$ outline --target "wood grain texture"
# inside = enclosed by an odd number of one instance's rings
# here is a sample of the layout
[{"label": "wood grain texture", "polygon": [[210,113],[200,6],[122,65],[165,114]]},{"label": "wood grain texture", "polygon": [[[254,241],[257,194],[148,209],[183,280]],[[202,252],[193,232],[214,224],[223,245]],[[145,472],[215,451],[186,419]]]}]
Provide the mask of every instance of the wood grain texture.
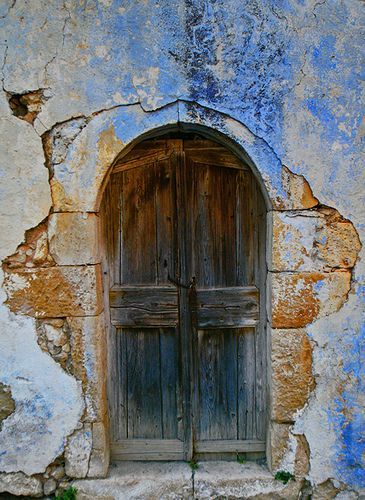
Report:
[{"label": "wood grain texture", "polygon": [[176,439],[167,439],[159,440],[155,439],[151,440],[135,439],[130,439],[128,440],[122,440],[111,443],[111,456],[113,460],[129,460],[133,461],[148,460],[183,460],[183,442]]},{"label": "wood grain texture", "polygon": [[232,453],[247,452],[260,452],[265,451],[266,444],[265,441],[253,440],[206,440],[204,441],[197,441],[195,447],[197,453],[223,453],[228,452]]},{"label": "wood grain texture", "polygon": [[150,328],[168,326],[176,326],[178,322],[178,296],[176,288],[159,286],[139,287],[119,287],[115,286],[110,291],[110,308],[111,321],[113,325],[126,328],[141,327]]},{"label": "wood grain texture", "polygon": [[[265,447],[268,409],[265,315],[266,264],[265,259],[266,229],[266,208],[258,185],[249,168],[227,149],[209,140],[173,137],[142,142],[116,163],[102,203],[103,225],[111,287],[109,295],[111,323],[113,327],[111,384],[119,386],[111,390],[111,429],[114,458],[124,460],[191,459],[195,453],[202,457],[227,457],[238,452],[261,457]],[[196,291],[187,289],[191,278],[195,277]],[[179,443],[177,449],[169,448],[173,443]]]},{"label": "wood grain texture", "polygon": [[256,287],[229,287],[223,288],[197,289],[197,315],[198,328],[230,328],[234,327],[238,328],[255,326],[259,320],[259,293]]}]

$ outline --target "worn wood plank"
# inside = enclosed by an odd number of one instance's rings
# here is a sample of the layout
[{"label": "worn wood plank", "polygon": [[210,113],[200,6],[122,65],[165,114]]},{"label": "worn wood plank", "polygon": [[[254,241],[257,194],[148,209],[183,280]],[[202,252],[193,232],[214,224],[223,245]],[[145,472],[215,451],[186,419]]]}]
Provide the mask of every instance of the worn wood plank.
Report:
[{"label": "worn wood plank", "polygon": [[259,317],[259,293],[257,287],[229,287],[223,288],[197,289],[197,319],[199,328],[207,328],[211,327],[215,328],[250,327],[254,326],[258,323]]},{"label": "worn wood plank", "polygon": [[197,441],[195,444],[195,449],[197,453],[214,453],[221,452],[219,453],[227,452],[231,453],[250,452],[260,452],[265,451],[265,441],[253,440],[204,440],[202,441]]},{"label": "worn wood plank", "polygon": [[162,438],[161,390],[160,379],[160,360],[159,337],[159,330],[147,329],[136,331],[123,329],[127,344],[127,383],[128,405],[128,438]]},{"label": "worn wood plank", "polygon": [[178,351],[178,337],[174,329],[165,329],[160,329],[160,374],[161,396],[162,430],[162,438],[167,439],[178,437],[182,440],[183,436],[179,424],[182,418],[181,397],[179,388]]},{"label": "worn wood plank", "polygon": [[199,394],[197,401],[198,420],[196,424],[196,440],[217,439],[237,439],[237,354],[236,333],[232,330],[219,334],[206,330],[198,330],[198,374],[197,387]]},{"label": "worn wood plank", "polygon": [[176,276],[178,261],[178,246],[176,224],[177,218],[176,209],[176,181],[175,177],[176,173],[171,164],[170,157],[166,160],[161,160],[156,163],[156,191],[155,195],[156,199],[156,222],[157,284],[169,284],[169,276]]},{"label": "worn wood plank", "polygon": [[255,330],[253,328],[248,331],[246,330],[244,334],[239,335],[238,340],[238,380],[239,384],[238,389],[238,439],[251,439],[256,436],[255,415],[255,396],[256,364],[255,341]]},{"label": "worn wood plank", "polygon": [[164,439],[160,440],[156,439],[151,440],[135,439],[130,439],[121,441],[111,443],[111,456],[112,460],[176,460],[183,460],[183,441],[176,439]]},{"label": "worn wood plank", "polygon": [[[256,389],[255,393],[256,437],[265,440],[268,426],[268,413],[267,409],[269,405],[268,399],[267,382],[268,375],[267,374],[269,361],[267,355],[266,316],[265,317],[266,305],[266,293],[260,294],[260,320],[255,330],[256,348]],[[255,281],[258,287],[262,290],[266,289],[267,268],[266,263],[266,207],[258,186],[256,182],[252,188],[257,190],[256,199],[256,211],[257,239],[256,246],[255,273]]]},{"label": "worn wood plank", "polygon": [[154,165],[147,164],[142,167],[121,173],[123,181],[123,190],[121,212],[122,225],[121,230],[122,237],[121,254],[121,282],[128,284],[156,284],[156,268],[157,264],[156,245],[156,216],[155,195],[156,173]]},{"label": "worn wood plank", "polygon": [[176,326],[178,322],[178,296],[176,288],[163,286],[159,287],[157,286],[141,287],[126,286],[122,287],[113,287],[110,291],[110,312],[112,325],[130,327],[141,327],[150,328],[166,326]]}]

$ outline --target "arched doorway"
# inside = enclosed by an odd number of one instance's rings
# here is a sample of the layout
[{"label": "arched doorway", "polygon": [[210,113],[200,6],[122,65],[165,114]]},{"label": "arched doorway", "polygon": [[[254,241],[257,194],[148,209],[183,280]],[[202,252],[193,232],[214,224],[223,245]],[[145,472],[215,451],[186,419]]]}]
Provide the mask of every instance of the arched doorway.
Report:
[{"label": "arched doorway", "polygon": [[167,460],[233,458],[238,455],[257,458],[264,455],[267,421],[267,396],[265,314],[266,263],[265,259],[266,209],[260,188],[249,167],[222,145],[195,134],[171,134],[143,142],[115,163],[101,206],[108,271],[111,333],[111,373],[109,383],[111,446],[112,458],[126,460]]}]

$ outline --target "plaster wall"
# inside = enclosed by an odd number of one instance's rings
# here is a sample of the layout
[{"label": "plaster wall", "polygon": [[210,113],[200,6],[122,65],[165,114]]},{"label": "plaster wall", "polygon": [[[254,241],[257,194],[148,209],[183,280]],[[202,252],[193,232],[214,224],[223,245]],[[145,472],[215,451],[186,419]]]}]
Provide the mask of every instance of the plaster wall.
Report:
[{"label": "plaster wall", "polygon": [[[269,319],[272,330],[273,395],[271,432],[273,445],[272,468],[288,470],[309,481],[318,491],[326,485],[334,495],[357,495],[365,487],[363,430],[364,426],[364,270],[361,243],[364,239],[364,174],[363,161],[365,126],[363,115],[364,5],[360,0],[330,1],[235,1],[121,2],[110,0],[87,2],[3,1],[0,14],[2,38],[1,145],[1,256],[6,274],[0,325],[0,379],[16,408],[0,424],[0,485],[8,492],[11,479],[28,484],[28,494],[40,494],[45,479],[106,474],[107,409],[100,385],[106,366],[103,332],[103,306],[97,242],[97,214],[103,186],[114,157],[142,135],[162,126],[204,126],[230,137],[247,154],[269,198],[274,244],[269,259],[269,283],[274,301]],[[300,324],[290,322],[304,304],[312,304],[312,315]],[[279,398],[292,387],[299,388],[286,403]],[[284,359],[280,347],[283,337],[289,346]],[[284,297],[287,289],[293,289],[290,302]]]}]

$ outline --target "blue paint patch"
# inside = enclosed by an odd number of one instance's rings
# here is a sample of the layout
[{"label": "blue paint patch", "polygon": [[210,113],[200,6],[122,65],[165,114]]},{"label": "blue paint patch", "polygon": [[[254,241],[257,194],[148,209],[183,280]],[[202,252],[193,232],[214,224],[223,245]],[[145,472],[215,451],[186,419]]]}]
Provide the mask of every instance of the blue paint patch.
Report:
[{"label": "blue paint patch", "polygon": [[325,281],[323,280],[319,280],[314,284],[313,289],[317,294],[319,294],[325,284]]},{"label": "blue paint patch", "polygon": [[358,332],[352,328],[349,320],[348,327],[345,332],[346,338],[343,354],[344,361],[343,370],[348,376],[348,381],[345,385],[340,397],[335,400],[333,408],[328,412],[329,418],[333,425],[339,438],[336,444],[337,449],[333,458],[338,474],[339,479],[348,484],[360,488],[365,487],[365,474],[364,459],[365,455],[364,408],[365,380],[365,319]]}]

